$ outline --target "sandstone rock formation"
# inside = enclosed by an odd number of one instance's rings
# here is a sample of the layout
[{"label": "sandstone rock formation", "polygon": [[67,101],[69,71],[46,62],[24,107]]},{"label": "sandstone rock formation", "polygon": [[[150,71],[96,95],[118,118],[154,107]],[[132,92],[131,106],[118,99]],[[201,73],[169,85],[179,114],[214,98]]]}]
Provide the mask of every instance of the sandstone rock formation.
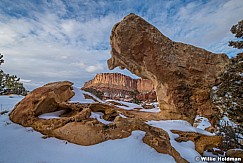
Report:
[{"label": "sandstone rock formation", "polygon": [[[178,162],[187,162],[173,146],[171,145],[170,138],[167,132],[162,129],[151,126],[145,123],[147,116],[142,118],[142,113],[137,111],[122,110],[110,104],[96,102],[94,103],[72,103],[68,100],[75,94],[72,90],[72,83],[66,81],[64,82],[59,82],[47,84],[34,90],[15,106],[14,110],[10,114],[10,119],[14,122],[24,126],[31,127],[45,135],[47,137],[52,136],[69,141],[70,142],[82,145],[93,145],[108,140],[118,139],[127,137],[131,135],[132,131],[139,130],[146,132],[145,136],[143,139],[144,143],[148,144],[159,152],[171,155]],[[216,141],[210,141],[216,138],[213,136],[208,136],[196,133],[192,134],[183,132],[178,135],[190,135],[188,139],[195,142],[203,142],[198,149],[200,153],[210,145],[215,146],[220,142]],[[64,111],[58,118],[46,119],[40,118],[40,114],[63,110]],[[102,123],[95,118],[91,117],[92,112],[100,112],[104,114],[103,119],[111,122],[108,124]],[[126,118],[120,117],[121,113],[128,117]],[[184,137],[177,141],[187,141]],[[209,141],[199,141],[207,139]],[[179,132],[178,130],[173,132]]]},{"label": "sandstone rock formation", "polygon": [[102,74],[97,74],[93,79],[87,82],[85,82],[84,86],[82,89],[90,92],[98,96],[102,99],[106,99],[106,98],[119,100],[126,101],[130,101],[135,102],[135,98],[140,101],[156,101],[156,94],[153,85],[152,81],[147,79],[134,79],[128,76],[118,73],[100,73]]},{"label": "sandstone rock formation", "polygon": [[102,87],[106,87],[120,89],[122,90],[133,91],[137,89],[137,84],[136,80],[135,80],[128,76],[118,73],[100,73],[102,74],[97,74],[93,79],[87,82],[85,82],[84,87],[98,86]]},{"label": "sandstone rock formation", "polygon": [[195,147],[197,151],[201,154],[203,154],[204,151],[208,149],[212,149],[217,143],[217,147],[219,145],[221,141],[221,137],[219,136],[210,137],[210,140],[208,139],[209,137],[207,136],[203,136],[200,134],[192,132],[185,132],[176,130],[172,130],[172,132],[178,134],[179,136],[180,137],[176,138],[176,141],[181,142],[186,142],[190,140],[191,141],[195,142]]},{"label": "sandstone rock formation", "polygon": [[243,150],[241,149],[231,149],[227,151],[226,154],[227,157],[236,158],[241,158],[241,163],[243,162]]},{"label": "sandstone rock formation", "polygon": [[162,118],[167,119],[184,119],[191,123],[193,122],[196,114],[202,115],[212,120],[214,116],[217,112],[210,100],[209,93],[212,86],[217,82],[219,76],[224,70],[229,61],[228,57],[224,54],[215,54],[200,48],[190,45],[178,42],[174,42],[167,37],[163,35],[160,31],[140,17],[134,14],[131,14],[127,16],[113,27],[110,39],[112,50],[111,49],[112,58],[108,60],[108,65],[109,69],[114,69],[115,67],[126,68],[133,73],[140,77],[152,80],[154,86],[157,94],[157,98],[162,114]]},{"label": "sandstone rock formation", "polygon": [[136,80],[137,82],[136,88],[138,91],[139,92],[146,92],[144,93],[149,92],[154,90],[154,87],[152,81],[147,79],[140,79],[142,78]]},{"label": "sandstone rock formation", "polygon": [[33,91],[28,95],[20,102],[16,105],[14,110],[12,111],[10,115],[10,119],[14,122],[20,124],[24,126],[29,126],[36,121],[38,116],[45,113],[53,112],[59,110],[59,104],[68,100],[74,95],[74,92],[72,92],[71,87],[73,83],[66,81],[64,82],[50,83],[45,85],[45,86],[38,88]]}]

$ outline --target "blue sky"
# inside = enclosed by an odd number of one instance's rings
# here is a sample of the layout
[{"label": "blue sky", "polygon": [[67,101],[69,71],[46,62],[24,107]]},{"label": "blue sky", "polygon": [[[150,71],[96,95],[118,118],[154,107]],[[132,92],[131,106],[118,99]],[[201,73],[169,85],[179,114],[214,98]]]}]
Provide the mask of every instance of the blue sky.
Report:
[{"label": "blue sky", "polygon": [[110,57],[110,49],[109,38],[112,27],[125,16],[132,12],[142,17],[160,30],[165,35],[175,41],[191,44],[208,50],[217,53],[225,53],[230,56],[234,56],[241,51],[228,46],[228,41],[235,38],[230,32],[231,26],[243,19],[243,0],[0,0],[0,51],[4,56],[5,62],[1,67],[5,72],[16,75],[21,78],[27,88],[32,89],[48,82],[67,80],[74,82],[78,86],[82,86],[84,82],[92,78],[98,73],[105,72],[121,72],[128,75],[132,75],[130,72],[117,69],[109,71],[106,64],[106,60]]}]

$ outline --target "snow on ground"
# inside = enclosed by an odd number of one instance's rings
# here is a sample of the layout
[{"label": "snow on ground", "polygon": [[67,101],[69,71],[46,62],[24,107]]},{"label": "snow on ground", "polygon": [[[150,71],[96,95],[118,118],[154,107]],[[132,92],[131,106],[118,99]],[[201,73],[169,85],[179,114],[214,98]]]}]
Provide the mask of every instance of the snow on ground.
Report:
[{"label": "snow on ground", "polygon": [[103,117],[104,114],[101,112],[91,112],[91,114],[90,118],[92,118],[96,119],[100,122],[104,124],[109,124],[114,122],[104,120]]},{"label": "snow on ground", "polygon": [[148,109],[141,109],[138,111],[147,112],[155,112],[153,113],[157,112],[160,112],[160,108],[158,107],[154,107],[156,108]]},{"label": "snow on ground", "polygon": [[212,89],[214,91],[218,90],[218,87],[217,86],[213,86]]},{"label": "snow on ground", "polygon": [[140,110],[140,111],[147,112],[155,112],[153,113],[158,112],[160,112],[160,109],[158,105],[158,102],[154,102],[150,104],[154,106],[154,108],[150,109],[143,109],[145,108],[141,109]]},{"label": "snow on ground", "polygon": [[123,118],[128,118],[126,116],[121,113],[119,113],[119,116]]},{"label": "snow on ground", "polygon": [[[39,116],[39,118],[46,119],[61,118],[60,115],[64,113],[65,111],[66,110],[62,110],[53,112],[50,113],[46,113]],[[104,124],[109,124],[114,122],[104,120],[103,117],[104,114],[101,112],[91,112],[91,114],[90,118],[92,118],[96,119],[100,122]]]},{"label": "snow on ground", "polygon": [[118,103],[124,105],[124,106],[119,105],[115,105],[115,106],[125,110],[130,110],[139,109],[139,111],[146,112],[160,112],[160,110],[157,104],[157,102],[153,105],[155,105],[155,108],[149,109],[145,109],[141,106],[137,104],[128,102],[121,101],[115,100],[108,99],[110,100],[106,100],[106,102],[113,102]]},{"label": "snow on ground", "polygon": [[75,94],[70,100],[69,102],[72,103],[77,103],[75,102],[84,103],[92,103],[96,102],[92,99],[85,99],[84,93],[85,94],[86,94],[92,97],[96,100],[102,103],[104,103],[104,102],[92,94],[88,92],[78,89],[80,88],[74,87],[73,86],[73,91]]},{"label": "snow on ground", "polygon": [[39,118],[46,119],[60,118],[60,115],[64,113],[65,111],[66,110],[62,110],[53,112],[49,113],[46,113],[39,116]]},{"label": "snow on ground", "polygon": [[233,122],[225,115],[224,115],[222,119],[220,121],[220,126],[228,126],[237,127],[237,125]]},{"label": "snow on ground", "polygon": [[[222,154],[216,155],[215,156],[212,152],[204,151],[203,156],[207,157],[211,157],[215,158],[220,157],[225,157],[225,155],[220,155]],[[216,160],[217,161],[213,161],[213,163],[222,163],[222,160],[221,162]],[[214,148],[214,150],[219,150],[221,149]]]},{"label": "snow on ground", "polygon": [[8,111],[14,107],[15,105],[16,104],[21,100],[23,99],[23,96],[15,95],[10,96],[4,95],[5,96],[0,96],[1,97],[0,100],[1,100],[0,103],[0,112],[5,111],[3,110],[8,110]]},{"label": "snow on ground", "polygon": [[[18,163],[27,162],[42,162],[53,163],[72,162],[103,163],[111,162],[115,163],[132,162],[137,163],[135,162],[143,163],[148,162],[152,163],[163,162],[176,162],[171,156],[165,154],[161,154],[157,152],[151,147],[141,142],[146,132],[140,131],[134,131],[130,137],[122,139],[113,140],[109,140],[105,142],[90,146],[81,146],[70,143],[66,143],[65,141],[54,138],[42,139],[42,135],[31,128],[25,128],[10,121],[8,115],[0,115],[0,146],[5,148],[0,148],[0,162],[14,162]],[[160,128],[168,132],[172,146],[180,153],[183,158],[190,162],[195,162],[195,157],[200,155],[195,149],[195,145],[192,141],[184,142],[178,142],[174,140],[179,136],[171,132],[171,130],[177,130],[201,133],[207,135],[214,135],[202,129],[209,125],[204,118],[201,125],[197,128],[191,126],[188,122],[181,120],[153,121],[145,122],[149,125]],[[9,98],[8,96],[0,96],[0,101],[1,107],[5,110],[11,110],[15,104],[23,98],[22,96],[13,96],[13,98]],[[94,100],[84,98],[84,91],[74,88],[75,96],[70,100],[73,102],[87,103],[88,102],[94,102]],[[38,116],[41,118],[47,119],[54,118],[59,118],[59,116],[64,111],[58,111]],[[103,119],[103,113],[96,112],[92,112],[90,118],[95,118],[105,124],[113,123]],[[136,108],[141,108],[141,106],[131,103],[118,101],[112,100],[127,106],[122,106],[124,109],[129,110]],[[197,118],[203,118],[198,116]]]},{"label": "snow on ground", "polygon": [[197,128],[204,130],[209,127],[211,126],[211,124],[207,118],[197,115],[195,119],[196,124],[195,122],[196,126],[197,124]]},{"label": "snow on ground", "polygon": [[182,131],[195,132],[200,133],[206,135],[213,136],[213,134],[208,132],[204,130],[199,129],[191,126],[191,124],[185,121],[181,120],[170,120],[162,121],[164,120],[158,121],[151,120],[151,121],[146,122],[147,124],[155,127],[160,128],[168,132],[170,139],[171,144],[181,155],[181,156],[189,162],[195,162],[195,158],[201,156],[195,149],[195,145],[192,141],[182,142],[178,142],[174,139],[178,137],[178,134],[175,134],[170,131],[173,130],[178,130]]},{"label": "snow on ground", "polygon": [[[103,103],[105,102],[101,100],[92,94],[88,92],[78,89],[80,88],[74,87],[73,86],[73,91],[75,94],[70,100],[69,102],[72,103],[77,103],[75,102],[84,103],[92,103],[96,102],[92,99],[85,99],[84,93],[92,97],[96,100],[101,103]],[[139,111],[146,112],[160,112],[160,110],[158,106],[158,102],[154,103],[155,107],[156,108],[149,109],[145,109],[139,105],[134,103],[127,102],[114,100],[108,99],[110,100],[106,100],[106,102],[113,102],[111,101],[121,104],[125,106],[118,105],[114,105],[122,109],[126,110],[130,110],[139,109]]]},{"label": "snow on ground", "polygon": [[[68,162],[77,163],[83,162],[88,163],[122,163],[126,162],[141,163],[158,163],[163,162],[170,163],[175,161],[172,157],[166,154],[162,154],[157,152],[151,147],[143,143],[142,139],[146,133],[142,131],[133,131],[131,136],[127,138],[114,140],[109,140],[95,145],[89,146],[83,146],[77,145],[70,143],[66,143],[65,141],[54,138],[43,139],[41,138],[43,135],[35,131],[31,128],[26,128],[11,122],[7,114],[3,115],[0,115],[0,163],[24,163],[28,162],[35,163],[64,163]],[[22,99],[23,97],[14,96],[14,98],[10,98],[6,96],[0,96],[0,103],[5,109],[10,111],[16,103]]]},{"label": "snow on ground", "polygon": [[125,106],[115,105],[118,107],[125,110],[132,110],[136,108],[142,109],[143,108],[139,105],[134,103],[127,102],[115,100],[108,99],[110,100],[106,100],[106,102],[113,102],[118,103],[123,105]]}]

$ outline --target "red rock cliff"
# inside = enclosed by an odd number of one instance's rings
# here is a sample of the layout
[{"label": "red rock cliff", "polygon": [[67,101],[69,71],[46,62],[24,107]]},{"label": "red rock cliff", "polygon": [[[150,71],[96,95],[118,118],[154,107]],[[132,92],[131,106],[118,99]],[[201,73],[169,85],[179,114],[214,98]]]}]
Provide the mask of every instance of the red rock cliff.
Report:
[{"label": "red rock cliff", "polygon": [[124,90],[129,91],[133,91],[138,90],[138,92],[146,93],[147,92],[153,91],[154,89],[152,81],[147,79],[134,79],[128,76],[118,73],[100,73],[102,74],[97,74],[93,79],[87,82],[85,82],[84,87],[84,88],[93,87],[106,87],[111,88]]},{"label": "red rock cliff", "polygon": [[142,92],[149,92],[155,89],[154,88],[152,81],[148,79],[138,79],[136,80],[137,82],[137,88],[138,92],[144,93]]},{"label": "red rock cliff", "polygon": [[152,81],[147,79],[134,79],[128,76],[118,73],[100,73],[102,74],[97,74],[93,79],[89,81],[84,84],[83,90],[89,91],[103,99],[108,99],[106,98],[128,101],[136,101],[136,99],[140,101],[155,101],[157,100],[156,95]]}]

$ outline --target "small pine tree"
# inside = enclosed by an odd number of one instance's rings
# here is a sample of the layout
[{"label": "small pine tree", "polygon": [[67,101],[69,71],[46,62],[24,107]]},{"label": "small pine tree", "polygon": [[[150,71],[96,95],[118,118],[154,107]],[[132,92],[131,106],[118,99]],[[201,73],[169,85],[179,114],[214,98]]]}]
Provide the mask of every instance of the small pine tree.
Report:
[{"label": "small pine tree", "polygon": [[[19,78],[15,75],[5,74],[3,70],[0,70],[0,95],[3,94],[12,94],[25,95],[27,94],[27,90],[24,88],[23,83],[20,82],[20,78]],[[0,66],[3,62],[4,64],[3,56],[0,52]]]},{"label": "small pine tree", "polygon": [[234,34],[236,38],[242,39],[242,40],[236,41],[229,41],[229,46],[231,46],[235,48],[242,49],[243,49],[243,24],[243,20],[242,20],[238,22],[238,24],[232,26],[230,31]]},{"label": "small pine tree", "polygon": [[4,63],[3,55],[0,53],[0,66],[3,62]]}]

